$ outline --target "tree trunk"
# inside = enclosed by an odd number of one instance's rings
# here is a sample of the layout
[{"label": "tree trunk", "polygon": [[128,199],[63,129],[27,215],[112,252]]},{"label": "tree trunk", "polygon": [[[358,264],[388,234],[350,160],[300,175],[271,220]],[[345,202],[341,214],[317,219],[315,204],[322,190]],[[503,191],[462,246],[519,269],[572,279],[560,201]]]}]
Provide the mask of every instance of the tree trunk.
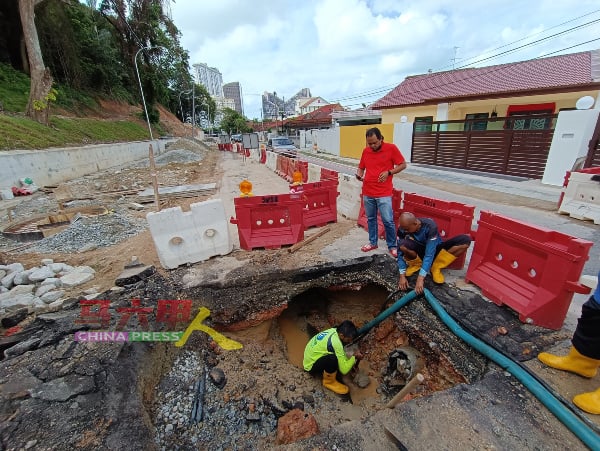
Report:
[{"label": "tree trunk", "polygon": [[44,64],[35,23],[35,6],[43,0],[19,0],[19,11],[21,19],[24,39],[27,50],[28,59],[30,71],[30,91],[29,98],[26,110],[26,115],[41,123],[47,124],[47,107],[42,108],[35,102],[41,102],[41,105],[47,105],[46,97],[52,88],[53,80],[49,70]]}]

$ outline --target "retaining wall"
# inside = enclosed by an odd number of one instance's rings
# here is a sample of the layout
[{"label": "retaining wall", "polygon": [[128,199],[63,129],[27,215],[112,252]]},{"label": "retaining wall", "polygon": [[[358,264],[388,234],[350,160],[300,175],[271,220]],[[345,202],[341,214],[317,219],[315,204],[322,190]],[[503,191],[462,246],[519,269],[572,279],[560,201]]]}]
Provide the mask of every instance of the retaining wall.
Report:
[{"label": "retaining wall", "polygon": [[[0,152],[0,189],[6,189],[15,186],[20,187],[19,179],[30,177],[37,186],[55,185],[59,183],[109,168],[149,157],[149,141],[91,145],[82,147],[56,148],[41,150],[17,150]],[[154,155],[158,156],[165,151],[165,146],[170,140],[152,140]]]}]

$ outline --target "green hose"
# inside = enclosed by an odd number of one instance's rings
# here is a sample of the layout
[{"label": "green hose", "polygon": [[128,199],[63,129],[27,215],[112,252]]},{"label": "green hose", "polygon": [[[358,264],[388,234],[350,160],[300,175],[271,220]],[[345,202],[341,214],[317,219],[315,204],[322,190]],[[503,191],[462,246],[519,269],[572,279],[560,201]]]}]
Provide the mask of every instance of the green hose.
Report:
[{"label": "green hose", "polygon": [[[514,376],[580,440],[593,451],[600,451],[600,437],[587,425],[571,411],[566,407],[546,388],[516,362],[502,354],[490,346],[467,332],[451,317],[428,289],[424,289],[425,298],[437,315],[455,335]],[[412,291],[398,300],[394,304],[358,330],[358,336],[361,337],[378,324],[417,297],[416,292]]]}]

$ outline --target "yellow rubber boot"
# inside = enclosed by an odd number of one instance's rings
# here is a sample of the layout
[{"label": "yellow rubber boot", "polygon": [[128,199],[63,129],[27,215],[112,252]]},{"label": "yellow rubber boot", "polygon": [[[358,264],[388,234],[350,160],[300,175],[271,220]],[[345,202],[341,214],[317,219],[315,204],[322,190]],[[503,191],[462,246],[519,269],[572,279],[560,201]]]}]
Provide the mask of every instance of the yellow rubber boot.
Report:
[{"label": "yellow rubber boot", "polygon": [[442,273],[441,274],[441,269],[445,268],[455,261],[456,257],[445,250],[443,248],[436,257],[431,267],[431,275],[434,282],[438,284],[444,283],[444,277]]},{"label": "yellow rubber boot", "polygon": [[328,389],[336,393],[341,395],[349,393],[349,388],[345,385],[337,381],[336,378],[337,372],[332,373],[328,373],[324,371],[323,374],[323,386]]},{"label": "yellow rubber boot", "polygon": [[600,388],[596,390],[597,391],[576,395],[573,399],[573,403],[582,410],[586,412],[591,414],[600,415]]},{"label": "yellow rubber boot", "polygon": [[568,355],[563,357],[544,352],[538,354],[538,359],[546,365],[557,369],[571,372],[587,378],[591,378],[595,376],[600,365],[600,360],[597,360],[586,357],[581,354],[572,346],[571,347]]},{"label": "yellow rubber boot", "polygon": [[405,276],[409,277],[410,276],[411,276],[420,270],[422,265],[422,261],[420,257],[417,255],[415,259],[411,260],[407,260],[405,257],[405,262],[406,262],[408,266],[405,272]]}]

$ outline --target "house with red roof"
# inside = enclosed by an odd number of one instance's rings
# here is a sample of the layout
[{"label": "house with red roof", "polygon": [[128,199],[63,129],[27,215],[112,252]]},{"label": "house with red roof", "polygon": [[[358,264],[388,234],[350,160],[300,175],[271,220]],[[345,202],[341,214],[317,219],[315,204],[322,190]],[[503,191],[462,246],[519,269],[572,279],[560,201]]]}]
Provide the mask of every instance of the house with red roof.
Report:
[{"label": "house with red roof", "polygon": [[297,117],[286,120],[284,124],[285,128],[298,130],[302,129],[306,130],[309,129],[328,128],[333,126],[333,122],[332,113],[344,110],[343,106],[338,103],[334,104],[328,104],[310,112]]},{"label": "house with red roof", "polygon": [[[583,96],[597,97],[600,92],[600,50],[582,52],[477,68],[470,68],[410,76],[370,107],[382,112],[382,123],[399,123],[404,115],[408,122],[415,122],[415,132],[426,128],[433,121],[455,120],[460,121],[469,120],[473,121],[462,125],[477,127],[478,123],[491,129],[495,126],[500,129],[506,126],[504,120],[494,123],[482,120],[486,118],[555,114],[562,110],[575,108],[576,101]],[[538,121],[525,128],[544,127],[547,123]]]}]

